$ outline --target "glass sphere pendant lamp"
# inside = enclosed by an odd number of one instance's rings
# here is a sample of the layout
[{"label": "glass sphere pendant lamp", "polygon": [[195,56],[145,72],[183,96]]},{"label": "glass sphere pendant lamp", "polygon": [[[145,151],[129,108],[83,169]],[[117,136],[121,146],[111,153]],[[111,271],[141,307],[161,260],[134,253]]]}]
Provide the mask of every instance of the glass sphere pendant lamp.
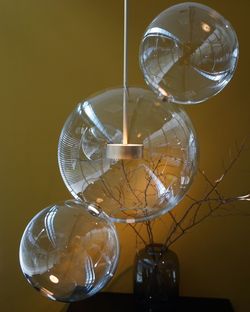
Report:
[{"label": "glass sphere pendant lamp", "polygon": [[150,23],[145,32],[140,47],[140,65],[146,82],[153,91],[159,96],[165,97],[172,102],[182,104],[194,104],[203,102],[220,92],[229,82],[233,76],[237,63],[239,55],[239,47],[236,34],[231,24],[224,17],[214,10],[204,5],[193,2],[186,2],[172,6],[161,13]]},{"label": "glass sphere pendant lamp", "polygon": [[[159,100],[151,91],[136,87],[118,88],[107,90],[92,96],[78,105],[69,117],[64,126],[59,140],[58,157],[61,174],[66,185],[71,193],[76,199],[94,203],[115,222],[131,223],[145,221],[160,216],[176,206],[190,186],[197,167],[197,139],[191,121],[186,113],[176,105]],[[124,141],[123,120],[123,100],[124,90],[126,90],[127,134]]]},{"label": "glass sphere pendant lamp", "polygon": [[107,216],[93,205],[73,200],[69,200],[64,202],[52,205],[44,209],[35,216],[27,226],[22,237],[20,245],[20,262],[21,268],[26,278],[31,285],[42,294],[50,299],[65,302],[72,302],[84,299],[94,294],[103,288],[112,277],[117,266],[119,254],[119,244],[117,234],[115,228]]},{"label": "glass sphere pendant lamp", "polygon": [[58,148],[58,161],[62,178],[74,199],[49,206],[36,215],[25,229],[20,245],[20,266],[27,280],[34,288],[50,299],[66,302],[71,302],[84,299],[101,290],[112,277],[117,266],[119,254],[119,244],[114,222],[136,223],[146,221],[161,216],[176,206],[189,189],[197,168],[198,156],[198,144],[196,135],[190,119],[185,111],[175,103],[190,104],[202,102],[221,91],[232,78],[238,59],[238,41],[232,26],[219,14],[206,6],[195,3],[184,3],[171,7],[159,15],[148,27],[142,39],[139,58],[142,71],[146,82],[153,92],[139,87],[127,87],[127,32],[128,0],[124,0],[124,66],[123,87],[108,89],[93,95],[78,104],[66,121],[60,136]]}]

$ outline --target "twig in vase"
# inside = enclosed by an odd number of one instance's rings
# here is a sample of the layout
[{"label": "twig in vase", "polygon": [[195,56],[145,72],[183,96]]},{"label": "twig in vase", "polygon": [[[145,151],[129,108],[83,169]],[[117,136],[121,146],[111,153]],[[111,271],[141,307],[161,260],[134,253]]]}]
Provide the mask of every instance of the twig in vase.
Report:
[{"label": "twig in vase", "polygon": [[[219,185],[223,182],[228,173],[233,167],[239,159],[243,150],[244,150],[246,143],[245,139],[240,146],[236,145],[236,153],[233,159],[230,152],[231,159],[229,163],[225,168],[222,174],[213,183],[202,169],[197,172],[202,176],[204,181],[209,187],[203,196],[199,199],[194,198],[188,194],[186,195],[186,199],[190,200],[191,202],[179,217],[170,210],[167,215],[169,216],[170,222],[168,226],[169,230],[165,240],[164,245],[168,248],[172,245],[189,230],[211,216],[220,216],[220,214],[215,215],[220,211],[223,211],[223,207],[230,205],[239,201],[250,201],[250,193],[244,195],[225,197],[223,195],[218,189]],[[143,234],[139,233],[136,229],[136,225],[131,226],[135,232],[146,246],[147,242],[154,243],[154,239],[152,225],[151,221],[147,221],[143,223],[146,228],[147,239],[142,238]],[[250,216],[250,213],[238,213],[238,215]],[[225,215],[235,215],[235,214],[227,212]]]}]

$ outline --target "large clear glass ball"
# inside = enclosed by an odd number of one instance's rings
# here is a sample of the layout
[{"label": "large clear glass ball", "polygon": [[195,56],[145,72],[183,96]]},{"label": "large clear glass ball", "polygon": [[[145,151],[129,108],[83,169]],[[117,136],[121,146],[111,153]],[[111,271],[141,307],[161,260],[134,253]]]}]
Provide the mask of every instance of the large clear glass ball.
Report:
[{"label": "large clear glass ball", "polygon": [[72,302],[81,300],[94,294],[103,288],[112,277],[117,265],[119,253],[119,245],[116,230],[105,214],[100,212],[95,206],[71,200],[61,204],[52,205],[38,213],[30,222],[26,228],[21,240],[19,253],[21,268],[28,282],[37,290],[50,299],[65,302]]},{"label": "large clear glass ball", "polygon": [[203,102],[218,93],[226,86],[233,76],[236,67],[239,54],[238,40],[235,32],[230,23],[222,16],[212,9],[204,5],[192,2],[187,2],[172,6],[157,16],[147,28],[142,40],[140,48],[140,65],[146,82],[153,91],[158,95],[168,98],[169,101],[182,104],[193,104]]},{"label": "large clear glass ball", "polygon": [[62,130],[59,142],[58,157],[61,174],[66,185],[75,198],[82,198],[87,201],[97,204],[114,222],[139,222],[154,218],[165,213],[174,207],[185,194],[191,184],[197,165],[197,139],[191,122],[187,114],[177,106],[160,100],[150,91],[139,88],[129,88],[127,95],[128,133],[128,141],[132,144],[138,144],[143,146],[143,154],[141,158],[119,159],[107,157],[107,144],[117,144],[122,143],[123,115],[123,88],[118,88],[105,91],[91,97],[79,104],[68,118]]}]

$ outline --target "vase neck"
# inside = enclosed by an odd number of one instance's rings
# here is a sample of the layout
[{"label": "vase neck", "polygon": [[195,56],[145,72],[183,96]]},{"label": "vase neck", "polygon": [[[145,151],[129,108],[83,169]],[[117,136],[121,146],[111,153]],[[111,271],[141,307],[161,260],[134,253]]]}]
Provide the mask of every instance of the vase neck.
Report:
[{"label": "vase neck", "polygon": [[150,255],[157,255],[155,254],[161,255],[163,253],[167,252],[167,250],[166,246],[162,244],[158,244],[154,243],[155,244],[150,244],[145,247],[145,251]]}]

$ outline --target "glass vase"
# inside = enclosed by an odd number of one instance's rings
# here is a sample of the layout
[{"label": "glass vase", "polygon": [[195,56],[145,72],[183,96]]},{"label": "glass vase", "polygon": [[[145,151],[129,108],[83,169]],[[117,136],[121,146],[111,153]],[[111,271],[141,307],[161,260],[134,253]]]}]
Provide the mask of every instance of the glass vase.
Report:
[{"label": "glass vase", "polygon": [[134,293],[137,303],[143,305],[145,310],[149,310],[151,311],[162,305],[174,305],[179,295],[179,264],[177,256],[174,252],[168,249],[163,244],[150,244],[138,252],[135,259],[134,284]]}]

